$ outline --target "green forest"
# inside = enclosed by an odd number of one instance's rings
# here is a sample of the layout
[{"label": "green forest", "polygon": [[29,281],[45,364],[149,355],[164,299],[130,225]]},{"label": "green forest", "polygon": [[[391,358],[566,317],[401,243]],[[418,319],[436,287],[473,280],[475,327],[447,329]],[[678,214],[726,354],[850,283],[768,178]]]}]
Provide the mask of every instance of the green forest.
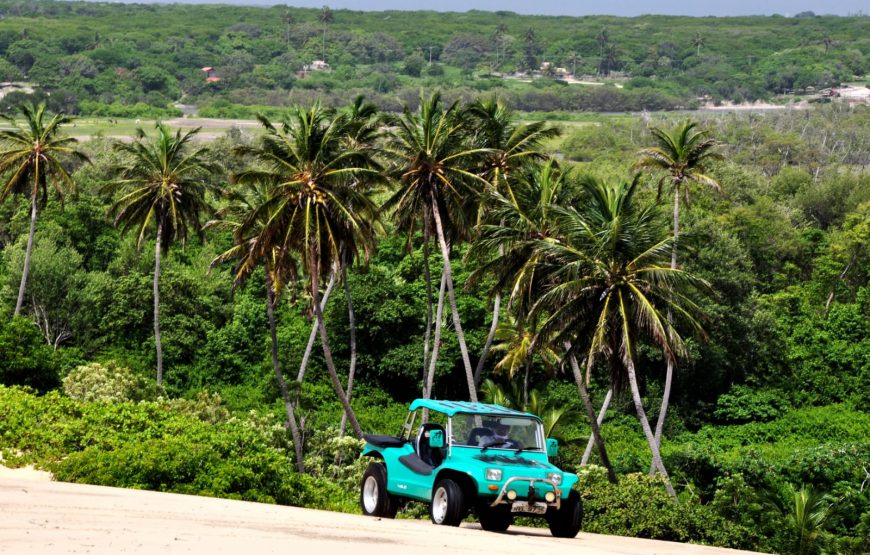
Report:
[{"label": "green forest", "polygon": [[[416,101],[419,89],[441,88],[449,97],[469,101],[486,90],[508,99],[515,109],[527,111],[630,111],[694,108],[704,101],[752,101],[817,91],[864,77],[870,65],[867,16],[833,17],[804,12],[795,16],[704,18],[649,16],[626,18],[603,16],[579,17],[524,16],[509,12],[364,12],[344,10],[271,7],[208,6],[2,0],[0,10],[0,81],[26,83],[56,111],[111,117],[164,117],[181,113],[175,104],[196,105],[203,117],[250,117],[268,107],[285,107],[317,100],[332,107],[344,105],[363,92],[382,110],[396,111]],[[14,107],[27,92],[21,89],[5,97],[0,108]],[[605,86],[570,85],[559,77],[564,73]],[[331,70],[302,72],[316,60],[325,61]],[[208,80],[203,68],[213,68],[216,80]]]},{"label": "green forest", "polygon": [[[560,446],[556,465],[579,474],[585,531],[792,554],[870,554],[870,106],[834,102],[770,111],[601,113],[676,108],[706,95],[725,101],[764,98],[864,75],[868,51],[865,17],[640,18],[522,16],[510,13],[359,12],[278,8],[40,2],[0,2],[0,79],[31,82],[34,93],[10,92],[0,102],[0,373],[0,459],[7,466],[34,464],[64,481],[222,497],[358,513],[362,434],[397,434],[412,399],[423,397],[497,403],[539,415]],[[569,86],[545,75],[525,83],[492,78],[576,53],[578,73],[609,82],[598,87]],[[232,127],[220,136],[152,121],[176,115],[176,101],[197,104],[201,115],[257,118],[258,129]],[[149,119],[123,140],[77,134],[80,115]],[[333,71],[296,77],[300,64],[325,57]],[[409,503],[398,518],[425,518],[426,507]],[[460,45],[471,37],[481,43],[477,60]],[[673,50],[667,71],[658,60],[667,42]],[[222,80],[207,84],[201,68],[211,66]],[[603,62],[607,45],[616,45],[617,61]]]}]

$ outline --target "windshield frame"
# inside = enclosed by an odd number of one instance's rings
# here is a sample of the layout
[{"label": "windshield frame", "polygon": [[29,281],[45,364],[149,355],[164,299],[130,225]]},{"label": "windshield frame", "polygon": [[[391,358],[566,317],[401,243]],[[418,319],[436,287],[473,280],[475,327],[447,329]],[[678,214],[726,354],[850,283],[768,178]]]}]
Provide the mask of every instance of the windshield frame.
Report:
[{"label": "windshield frame", "polygon": [[[531,415],[516,415],[490,414],[463,412],[459,412],[448,419],[447,436],[448,434],[448,448],[452,450],[453,446],[464,448],[482,450],[492,450],[514,452],[546,453],[546,439],[543,428],[543,423],[538,417]],[[468,444],[464,442],[458,442],[456,437],[454,437],[454,419],[459,418],[466,418],[470,416],[482,424],[482,421],[489,419],[499,419],[504,418],[529,420],[533,423],[536,446],[532,447],[523,445],[520,449],[513,447],[509,448],[502,446],[486,447]]]}]

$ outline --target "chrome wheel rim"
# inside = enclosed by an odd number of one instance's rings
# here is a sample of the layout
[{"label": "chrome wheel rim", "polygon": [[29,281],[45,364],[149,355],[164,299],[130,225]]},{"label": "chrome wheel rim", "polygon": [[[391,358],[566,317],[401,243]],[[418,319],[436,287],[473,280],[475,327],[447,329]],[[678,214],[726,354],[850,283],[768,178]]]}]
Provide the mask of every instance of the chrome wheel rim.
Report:
[{"label": "chrome wheel rim", "polygon": [[364,507],[368,513],[374,513],[377,506],[379,493],[376,479],[372,476],[368,476],[364,482],[363,491],[363,501]]},{"label": "chrome wheel rim", "polygon": [[436,491],[433,497],[432,504],[432,515],[435,523],[440,524],[444,522],[447,511],[448,497],[445,488],[441,487],[436,490]]}]

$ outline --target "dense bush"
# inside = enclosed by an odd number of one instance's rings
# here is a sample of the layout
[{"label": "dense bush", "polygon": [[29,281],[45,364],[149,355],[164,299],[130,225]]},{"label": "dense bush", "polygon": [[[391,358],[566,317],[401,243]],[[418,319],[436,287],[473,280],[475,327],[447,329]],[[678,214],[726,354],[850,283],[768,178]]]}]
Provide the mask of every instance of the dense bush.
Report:
[{"label": "dense bush", "polygon": [[708,507],[699,504],[693,499],[687,499],[677,503],[667,495],[659,479],[640,474],[621,475],[618,485],[609,483],[601,467],[585,467],[581,472],[580,490],[584,508],[584,530],[589,532],[674,541],[691,541],[731,547],[748,547],[753,544],[746,536],[746,531],[720,516]]},{"label": "dense bush", "polygon": [[148,400],[156,397],[156,389],[151,380],[135,374],[129,369],[110,361],[105,364],[95,363],[79,366],[69,373],[63,380],[63,390],[66,395],[73,399],[80,401],[93,401],[114,402]]}]

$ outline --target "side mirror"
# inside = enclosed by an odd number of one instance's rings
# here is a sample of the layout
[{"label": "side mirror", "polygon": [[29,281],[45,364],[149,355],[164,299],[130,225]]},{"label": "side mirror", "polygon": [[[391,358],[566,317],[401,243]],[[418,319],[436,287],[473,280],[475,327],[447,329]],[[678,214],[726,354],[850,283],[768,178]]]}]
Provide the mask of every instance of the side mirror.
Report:
[{"label": "side mirror", "polygon": [[557,439],[552,438],[548,438],[546,441],[546,449],[548,457],[554,457],[558,455],[559,448]]},{"label": "side mirror", "polygon": [[444,432],[441,430],[431,430],[429,433],[429,446],[432,448],[444,448]]}]

